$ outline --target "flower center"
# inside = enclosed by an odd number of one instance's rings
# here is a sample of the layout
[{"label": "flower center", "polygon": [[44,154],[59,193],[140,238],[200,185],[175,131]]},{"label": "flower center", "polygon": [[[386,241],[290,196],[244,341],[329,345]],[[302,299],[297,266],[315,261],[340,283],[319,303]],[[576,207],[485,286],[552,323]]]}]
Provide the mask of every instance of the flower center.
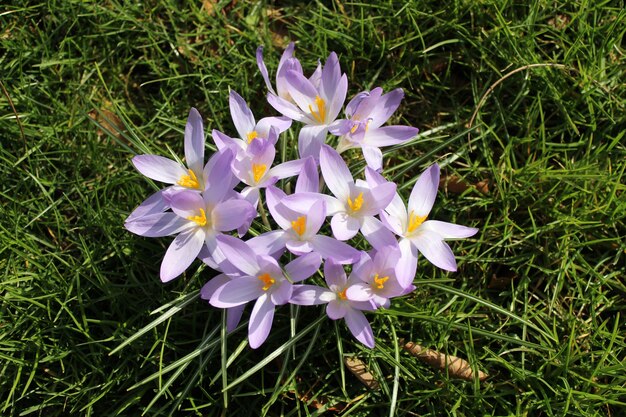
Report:
[{"label": "flower center", "polygon": [[361,208],[363,204],[363,192],[360,192],[353,202],[349,196],[347,202],[347,203],[352,213],[359,211]]},{"label": "flower center", "polygon": [[266,171],[267,166],[264,164],[252,164],[252,170],[253,178],[255,183],[258,183],[265,173]]},{"label": "flower center", "polygon": [[315,120],[321,124],[324,123],[326,114],[325,113],[325,102],[318,94],[315,98],[315,104],[317,107],[317,111],[314,110],[312,105],[309,105],[309,110],[312,116]]},{"label": "flower center", "polygon": [[200,215],[198,216],[190,216],[186,218],[196,223],[198,225],[202,227],[206,226],[207,222],[206,214],[204,209],[199,209],[200,211]]},{"label": "flower center", "polygon": [[306,227],[306,216],[301,216],[297,218],[297,220],[291,222],[292,227],[295,232],[300,236],[301,236],[305,233]]},{"label": "flower center", "polygon": [[265,273],[257,277],[260,281],[264,284],[262,288],[265,292],[266,291],[274,284],[275,284],[275,279],[274,279],[267,273]]},{"label": "flower center", "polygon": [[347,288],[344,288],[343,290],[337,293],[337,294],[341,300],[347,300],[347,298],[346,294]]},{"label": "flower center", "polygon": [[385,276],[381,278],[380,279],[378,274],[375,274],[374,279],[374,283],[376,284],[376,288],[378,289],[382,289],[384,288],[384,284],[389,278],[389,276]]},{"label": "flower center", "polygon": [[188,170],[188,175],[183,175],[176,184],[189,188],[200,189],[199,181],[198,180],[193,170],[189,169]]},{"label": "flower center", "polygon": [[409,216],[409,223],[407,229],[408,232],[411,233],[415,231],[427,218],[427,214],[426,216],[421,216],[415,215],[413,210],[411,210]]},{"label": "flower center", "polygon": [[247,134],[247,141],[249,145],[254,139],[255,139],[259,137],[257,131],[253,130]]}]

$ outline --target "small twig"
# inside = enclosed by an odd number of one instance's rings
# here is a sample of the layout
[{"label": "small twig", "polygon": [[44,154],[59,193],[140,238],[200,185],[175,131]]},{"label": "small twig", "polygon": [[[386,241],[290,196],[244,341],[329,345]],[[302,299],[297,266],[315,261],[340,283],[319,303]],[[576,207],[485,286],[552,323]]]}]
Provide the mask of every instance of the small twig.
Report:
[{"label": "small twig", "polygon": [[16,120],[20,129],[22,139],[24,143],[25,148],[25,150],[27,145],[24,130],[18,114],[10,96],[2,81],[0,79],[0,85],[4,93],[7,98],[9,103],[16,118]]}]

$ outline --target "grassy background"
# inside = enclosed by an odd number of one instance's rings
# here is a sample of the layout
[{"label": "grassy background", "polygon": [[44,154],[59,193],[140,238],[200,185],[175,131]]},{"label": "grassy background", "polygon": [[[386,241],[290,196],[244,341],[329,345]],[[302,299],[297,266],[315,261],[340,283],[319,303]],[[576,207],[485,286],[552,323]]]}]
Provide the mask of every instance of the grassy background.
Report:
[{"label": "grassy background", "polygon": [[[626,167],[626,75],[624,35],[626,20],[623,1],[499,1],[317,2],[303,7],[299,2],[166,2],[13,2],[0,10],[0,78],[7,92],[0,93],[0,271],[0,415],[260,415],[369,415],[428,416],[443,415],[618,416],[626,409],[625,339],[626,207],[624,171]],[[265,45],[266,61],[273,75],[281,52],[290,40],[297,41],[297,54],[307,72],[334,50],[349,78],[349,95],[377,86],[405,89],[406,99],[394,119],[432,133],[387,154],[385,173],[401,185],[406,198],[420,170],[437,160],[448,177],[431,217],[480,227],[477,237],[452,244],[459,261],[459,272],[449,275],[420,260],[416,292],[392,304],[392,310],[371,315],[378,346],[369,351],[353,341],[343,323],[317,320],[321,309],[299,310],[296,331],[304,337],[289,343],[291,309],[281,308],[269,341],[255,352],[245,345],[245,329],[220,339],[222,314],[196,298],[197,291],[212,273],[196,263],[183,278],[165,286],[158,281],[158,268],[169,239],[143,239],[122,229],[124,217],[155,188],[131,167],[133,153],[182,154],[182,133],[189,107],[198,107],[208,132],[212,127],[234,134],[227,103],[229,86],[248,100],[257,117],[274,113],[264,100],[265,87],[253,58],[257,45]],[[397,349],[397,337],[465,358],[490,376],[485,382],[456,380]],[[342,356],[361,358],[380,383],[380,390],[368,390],[343,365]],[[526,68],[507,76],[509,72],[537,63],[555,65]],[[112,355],[108,354],[129,337],[131,342]],[[356,153],[349,154],[356,167],[363,166]],[[266,365],[252,375],[249,370],[257,364]],[[284,149],[293,153],[293,140]]]}]

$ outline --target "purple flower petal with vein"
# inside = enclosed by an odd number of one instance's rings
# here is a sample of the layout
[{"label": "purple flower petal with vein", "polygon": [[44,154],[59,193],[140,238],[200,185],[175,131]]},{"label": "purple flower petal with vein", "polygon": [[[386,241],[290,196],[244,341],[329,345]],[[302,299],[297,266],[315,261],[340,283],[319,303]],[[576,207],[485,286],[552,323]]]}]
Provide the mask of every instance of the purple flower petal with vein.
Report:
[{"label": "purple flower petal with vein", "polygon": [[299,285],[294,287],[291,304],[308,305],[327,304],[326,312],[330,319],[335,320],[343,318],[354,337],[370,349],[374,347],[374,336],[370,325],[362,311],[376,309],[369,301],[351,300],[347,294],[351,287],[357,283],[356,278],[347,279],[342,265],[329,258],[324,265],[324,275],[328,288],[311,285]]},{"label": "purple flower petal with vein", "polygon": [[341,137],[337,149],[339,153],[351,148],[360,147],[369,167],[377,171],[382,170],[382,154],[379,148],[393,145],[400,144],[416,136],[419,129],[407,126],[390,126],[380,127],[388,120],[398,107],[403,97],[403,89],[397,89],[383,95],[381,88],[376,88],[369,92],[359,93],[346,107],[346,115],[348,119],[337,120],[330,129],[331,133]]},{"label": "purple flower petal with vein", "polygon": [[318,84],[304,77],[301,71],[293,70],[286,71],[287,90],[294,103],[271,94],[268,95],[268,101],[274,108],[285,116],[306,124],[299,132],[298,145],[301,158],[311,156],[318,160],[320,148],[325,141],[329,126],[335,121],[344,103],[347,91],[347,76],[341,72],[337,55],[333,51],[322,68]]},{"label": "purple flower petal with vein", "polygon": [[335,237],[340,240],[348,240],[355,236],[365,223],[386,208],[395,195],[396,187],[394,183],[385,181],[372,187],[367,182],[359,181],[355,182],[347,166],[342,158],[334,149],[327,145],[323,145],[320,154],[320,168],[327,186],[337,199],[341,209],[332,216],[331,225]]},{"label": "purple flower petal with vein", "polygon": [[312,253],[299,257],[285,266],[286,276],[274,258],[256,253],[245,242],[230,236],[222,235],[217,238],[219,248],[232,265],[236,266],[240,271],[242,275],[223,283],[219,288],[207,288],[205,292],[213,306],[226,309],[238,308],[250,301],[256,300],[249,322],[249,338],[250,346],[254,349],[258,348],[266,339],[272,326],[275,306],[287,303],[291,298],[293,290],[293,282],[299,282],[309,277],[319,269],[321,262],[321,258],[318,254]]},{"label": "purple flower petal with vein", "polygon": [[392,232],[401,237],[400,244],[402,255],[400,262],[404,262],[407,268],[415,268],[417,253],[421,253],[432,263],[439,268],[449,271],[456,271],[457,265],[451,249],[445,242],[445,240],[471,237],[478,232],[478,229],[445,222],[427,219],[436,198],[440,174],[439,166],[435,163],[425,171],[417,180],[409,197],[408,208],[406,208],[399,195],[395,196],[391,203],[381,215],[381,220]]}]

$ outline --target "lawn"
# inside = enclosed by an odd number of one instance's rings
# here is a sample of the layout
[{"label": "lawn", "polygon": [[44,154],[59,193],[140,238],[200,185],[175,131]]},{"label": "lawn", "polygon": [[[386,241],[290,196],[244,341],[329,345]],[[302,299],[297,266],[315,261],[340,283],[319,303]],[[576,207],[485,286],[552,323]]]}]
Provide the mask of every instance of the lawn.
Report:
[{"label": "lawn", "polygon": [[[335,1],[301,2],[230,1],[176,2],[171,0],[138,2],[60,0],[44,2],[14,1],[0,8],[0,266],[0,414],[8,416],[233,416],[449,416],[620,416],[626,411],[626,14],[624,1],[425,0],[360,2]],[[222,312],[199,298],[200,287],[218,273],[196,260],[182,277],[165,284],[159,280],[160,263],[172,238],[149,239],[132,234],[123,227],[129,213],[163,184],[146,179],[130,163],[134,155],[148,153],[182,158],[185,123],[191,106],[202,114],[207,138],[207,156],[216,150],[210,133],[213,128],[236,137],[228,106],[229,88],[240,93],[257,117],[279,115],[266,101],[267,90],[254,56],[261,44],[272,81],[282,52],[292,40],[307,75],[334,50],[348,79],[348,100],[362,90],[403,88],[405,98],[389,123],[419,127],[420,135],[403,145],[384,148],[384,173],[406,201],[419,174],[436,161],[443,175],[431,217],[480,229],[476,236],[450,243],[458,263],[457,272],[444,272],[420,256],[413,292],[393,300],[390,308],[367,313],[377,344],[372,350],[354,340],[343,321],[329,321],[322,307],[283,306],[277,310],[271,335],[258,350],[248,346],[246,322],[227,336]],[[408,342],[469,361],[465,380],[444,366],[433,366],[402,348]],[[278,158],[289,159],[297,155],[297,130],[293,128],[279,140]],[[343,154],[356,177],[361,178],[365,163],[358,149]],[[265,231],[260,219],[254,220],[251,234]]]}]

